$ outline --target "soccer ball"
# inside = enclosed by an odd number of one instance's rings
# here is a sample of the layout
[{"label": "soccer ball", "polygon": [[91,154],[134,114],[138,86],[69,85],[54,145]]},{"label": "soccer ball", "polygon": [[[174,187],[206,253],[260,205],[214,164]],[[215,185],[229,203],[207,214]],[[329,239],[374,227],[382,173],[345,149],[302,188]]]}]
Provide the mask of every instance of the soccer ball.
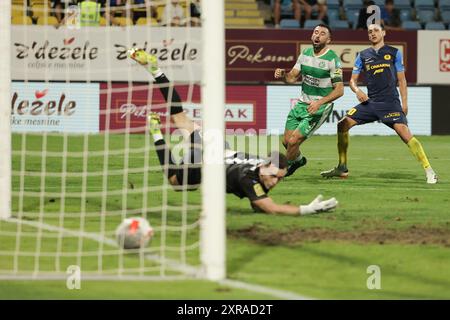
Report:
[{"label": "soccer ball", "polygon": [[133,218],[127,218],[123,220],[121,224],[117,227],[116,232],[116,237],[119,247],[126,249],[137,249],[146,247],[151,239],[154,233],[153,229],[150,224],[147,220],[141,217],[135,217]]}]

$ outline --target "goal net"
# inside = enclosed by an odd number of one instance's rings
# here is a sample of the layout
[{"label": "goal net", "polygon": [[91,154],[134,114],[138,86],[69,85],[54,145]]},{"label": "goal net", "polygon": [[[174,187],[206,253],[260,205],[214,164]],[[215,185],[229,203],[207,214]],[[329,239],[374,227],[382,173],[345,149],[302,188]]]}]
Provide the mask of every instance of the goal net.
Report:
[{"label": "goal net", "polygon": [[[170,97],[176,89],[189,116],[202,125],[204,134],[213,129],[223,132],[224,77],[223,64],[223,2],[202,1],[202,18],[191,17],[191,0],[181,0],[175,9],[170,0],[148,1],[128,0],[124,6],[98,8],[94,1],[82,1],[86,6],[63,0],[61,6],[51,7],[49,0],[2,0],[0,22],[3,35],[11,37],[1,47],[12,55],[1,65],[9,71],[1,74],[1,123],[10,123],[9,128],[1,131],[3,144],[1,183],[2,205],[0,215],[0,277],[8,279],[19,278],[65,278],[72,268],[78,268],[83,279],[149,279],[199,277],[222,279],[225,273],[224,183],[222,161],[204,162],[202,188],[193,192],[183,191],[175,192],[164,175],[146,121],[149,111],[161,114],[164,137],[176,156],[181,157],[183,137],[174,134],[174,127],[169,120],[170,111],[158,86],[144,68],[127,58],[127,48],[138,47],[157,56],[162,70],[172,82],[168,85]],[[132,217],[144,217],[153,227],[154,235],[149,245],[138,249],[122,249],[116,240],[115,230],[123,220]],[[204,153],[215,144],[223,144],[223,134],[204,139]],[[206,58],[215,65],[215,75],[208,74],[202,66]],[[171,10],[182,10],[184,17],[175,21],[170,21]],[[224,159],[219,149],[211,159]]]}]

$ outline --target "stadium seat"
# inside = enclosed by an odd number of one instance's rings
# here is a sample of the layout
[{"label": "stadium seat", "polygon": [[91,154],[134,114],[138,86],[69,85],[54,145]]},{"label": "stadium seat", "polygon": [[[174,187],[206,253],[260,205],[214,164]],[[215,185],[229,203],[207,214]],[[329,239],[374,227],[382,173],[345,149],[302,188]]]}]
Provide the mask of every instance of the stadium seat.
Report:
[{"label": "stadium seat", "polygon": [[29,25],[33,24],[33,23],[32,19],[28,16],[14,16],[13,18],[12,16],[11,23],[14,25]]},{"label": "stadium seat", "polygon": [[280,27],[283,28],[300,28],[300,22],[294,19],[282,19],[280,22]]},{"label": "stadium seat", "polygon": [[42,5],[46,3],[50,5],[51,0],[29,0],[30,5],[40,4]]},{"label": "stadium seat", "polygon": [[291,5],[291,1],[289,0],[281,0],[281,16],[287,16],[292,17],[294,14]]},{"label": "stadium seat", "polygon": [[416,15],[418,19],[421,23],[425,23],[434,21],[434,18],[435,14],[434,9],[432,10],[418,10],[416,13]]},{"label": "stadium seat", "polygon": [[259,10],[236,10],[236,16],[241,17],[260,17],[260,13]]},{"label": "stadium seat", "polygon": [[[258,5],[256,1],[244,1],[236,0],[234,1],[225,1],[225,9],[228,10],[256,10],[258,9]],[[290,1],[287,2],[290,6]],[[283,9],[283,3],[282,5],[282,11]],[[165,2],[167,1],[162,1]]]},{"label": "stadium seat", "polygon": [[358,9],[362,8],[362,1],[360,0],[344,0],[343,2],[343,6],[346,11],[350,9],[355,9],[360,10]]},{"label": "stadium seat", "polygon": [[359,15],[359,11],[358,9],[354,10],[353,9],[351,10],[346,11],[346,15],[347,19],[352,25],[353,29],[356,29],[356,24],[357,26]]},{"label": "stadium seat", "polygon": [[416,10],[434,10],[434,0],[415,0],[415,6]]},{"label": "stadium seat", "polygon": [[439,9],[442,11],[450,11],[450,0],[440,0],[439,3]]},{"label": "stadium seat", "polygon": [[339,0],[328,0],[327,2],[328,12],[331,9],[335,10],[339,10],[340,6]]},{"label": "stadium seat", "polygon": [[[39,5],[43,5],[41,6],[48,5],[50,8],[51,6],[51,1],[49,0],[30,0],[29,3],[30,6]],[[23,4],[23,1],[22,2]]]},{"label": "stadium seat", "polygon": [[235,10],[225,10],[225,16],[228,17],[234,17],[235,15]]},{"label": "stadium seat", "polygon": [[450,23],[450,11],[444,11],[442,12],[441,13],[441,17],[443,22],[446,23]]},{"label": "stadium seat", "polygon": [[124,26],[129,26],[133,25],[133,22],[131,18],[123,17],[117,17],[115,18],[114,18],[117,23],[121,26],[123,27]]},{"label": "stadium seat", "polygon": [[411,7],[412,9],[410,0],[394,0],[395,9],[396,8],[400,10],[405,9],[409,9],[410,11]]},{"label": "stadium seat", "polygon": [[310,30],[314,29],[317,25],[323,23],[323,21],[322,20],[314,19],[308,19],[310,20],[306,20],[304,24],[304,29]]},{"label": "stadium seat", "polygon": [[164,10],[165,6],[159,6],[156,8],[157,14],[157,18],[160,22],[164,14]]},{"label": "stadium seat", "polygon": [[50,15],[51,11],[51,10],[50,6],[43,4],[36,4],[31,7],[32,13],[32,17],[36,19],[37,19],[41,16]]},{"label": "stadium seat", "polygon": [[[132,14],[139,17],[146,17],[147,15],[147,9],[145,8],[133,8],[132,10]],[[149,7],[149,12],[148,12],[150,15],[150,9]]]},{"label": "stadium seat", "polygon": [[400,17],[401,21],[408,21],[412,19],[412,13],[410,8],[406,9],[400,9]]},{"label": "stadium seat", "polygon": [[27,15],[26,8],[25,6],[21,5],[12,5],[11,15],[14,16],[22,16]]},{"label": "stadium seat", "polygon": [[340,14],[338,9],[328,9],[327,14],[329,21],[338,20],[340,19]]},{"label": "stadium seat", "polygon": [[159,25],[158,21],[154,18],[151,18],[149,19],[145,17],[141,17],[136,21],[136,25],[146,25],[157,26]]},{"label": "stadium seat", "polygon": [[[386,0],[372,0],[376,3],[374,4],[377,5],[381,7],[384,7],[385,1]],[[396,0],[395,2],[395,7],[396,5]]]},{"label": "stadium seat", "polygon": [[236,17],[230,18],[226,17],[225,22],[226,27],[239,28],[256,28],[263,27],[264,25],[264,19],[262,18],[248,17],[250,18]]},{"label": "stadium seat", "polygon": [[428,22],[427,24],[426,22],[425,29],[428,30],[444,30],[446,29],[444,23],[440,22]]},{"label": "stadium seat", "polygon": [[349,24],[348,21],[344,20],[333,20],[331,21],[330,22],[330,27],[333,29],[347,29],[349,28]]},{"label": "stadium seat", "polygon": [[406,29],[407,30],[418,30],[422,29],[421,24],[419,22],[415,21],[403,21],[402,24],[402,28]]},{"label": "stadium seat", "polygon": [[37,20],[37,25],[50,25],[55,26],[59,25],[59,23],[55,16],[40,16]]}]

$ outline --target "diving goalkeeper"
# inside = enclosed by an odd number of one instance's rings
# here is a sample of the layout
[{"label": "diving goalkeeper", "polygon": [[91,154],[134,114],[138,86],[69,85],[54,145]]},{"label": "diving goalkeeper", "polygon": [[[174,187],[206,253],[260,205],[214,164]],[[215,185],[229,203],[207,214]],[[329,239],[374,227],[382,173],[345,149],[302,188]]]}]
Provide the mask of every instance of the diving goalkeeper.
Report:
[{"label": "diving goalkeeper", "polygon": [[[257,211],[274,214],[304,215],[328,211],[334,209],[338,204],[335,198],[326,200],[320,195],[307,205],[294,206],[294,205],[276,203],[268,196],[268,192],[278,184],[284,177],[287,171],[287,160],[285,156],[277,152],[273,152],[265,159],[232,150],[226,148],[225,153],[226,175],[226,193],[232,193],[240,198],[248,198],[253,208]],[[133,48],[128,51],[129,57],[145,67],[152,75],[156,83],[160,85],[160,90],[170,108],[170,118],[177,128],[181,129],[188,133],[190,138],[190,149],[181,163],[175,163],[170,150],[163,139],[159,115],[152,113],[148,114],[149,129],[154,141],[159,161],[168,180],[175,190],[195,190],[199,187],[201,180],[201,168],[202,150],[200,128],[186,116],[183,110],[180,97],[174,88],[169,88],[170,81],[158,67],[156,57],[147,53],[143,50]]]}]

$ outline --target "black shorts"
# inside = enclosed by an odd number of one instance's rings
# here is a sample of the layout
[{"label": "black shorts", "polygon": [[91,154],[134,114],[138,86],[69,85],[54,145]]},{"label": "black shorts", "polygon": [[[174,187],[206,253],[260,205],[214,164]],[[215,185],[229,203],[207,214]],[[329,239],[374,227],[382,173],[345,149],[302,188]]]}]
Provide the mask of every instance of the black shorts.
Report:
[{"label": "black shorts", "polygon": [[399,101],[379,102],[374,102],[369,100],[369,101],[360,104],[351,109],[347,112],[346,116],[356,121],[358,125],[359,125],[376,121],[380,121],[386,125],[392,128],[395,123],[401,123],[407,125],[407,120],[406,116],[403,111],[401,105]]}]

